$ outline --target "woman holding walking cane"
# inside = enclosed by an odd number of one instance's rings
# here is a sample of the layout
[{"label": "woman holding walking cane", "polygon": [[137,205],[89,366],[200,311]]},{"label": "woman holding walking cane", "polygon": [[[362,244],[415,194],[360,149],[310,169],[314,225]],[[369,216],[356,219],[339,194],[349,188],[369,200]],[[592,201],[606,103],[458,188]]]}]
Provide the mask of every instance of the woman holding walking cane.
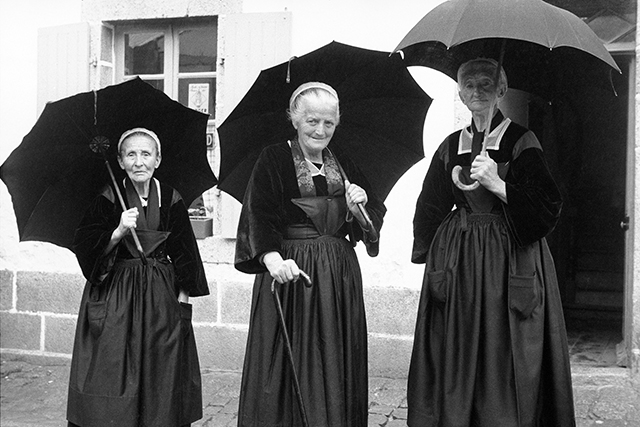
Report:
[{"label": "woman holding walking cane", "polygon": [[[297,135],[291,140],[265,148],[256,162],[245,196],[239,225],[234,267],[243,272],[256,275],[240,397],[238,426],[304,426],[294,388],[294,373],[286,356],[286,347],[276,307],[270,294],[273,281],[279,283],[282,312],[291,341],[292,355],[309,424],[315,426],[348,427],[367,426],[368,403],[367,337],[360,268],[352,243],[345,238],[348,234],[353,241],[362,240],[376,253],[378,243],[372,226],[379,230],[385,210],[384,205],[372,197],[367,183],[354,165],[345,157],[337,158],[327,147],[339,122],[339,100],[334,88],[319,82],[309,82],[298,87],[290,97],[289,116]],[[312,286],[304,286],[295,282],[305,271],[311,278]],[[366,205],[373,223],[368,224],[357,204]],[[340,162],[353,181],[349,181],[341,171]]]}]

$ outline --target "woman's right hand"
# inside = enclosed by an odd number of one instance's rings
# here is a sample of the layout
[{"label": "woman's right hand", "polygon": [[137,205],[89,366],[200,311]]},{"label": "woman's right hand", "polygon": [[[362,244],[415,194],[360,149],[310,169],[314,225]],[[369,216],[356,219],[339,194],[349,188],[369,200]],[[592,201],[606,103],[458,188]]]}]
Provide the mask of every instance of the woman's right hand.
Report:
[{"label": "woman's right hand", "polygon": [[137,207],[135,207],[122,212],[119,224],[115,232],[121,238],[125,236],[131,229],[136,229],[137,221],[139,214]]},{"label": "woman's right hand", "polygon": [[263,263],[271,275],[278,283],[282,284],[291,281],[297,280],[300,274],[300,270],[295,261],[291,259],[284,260],[278,252],[269,252],[263,256]]},{"label": "woman's right hand", "polygon": [[115,247],[126,235],[132,229],[136,228],[137,223],[137,219],[139,215],[138,209],[134,207],[128,210],[124,211],[121,215],[120,221],[118,226],[113,231],[109,242],[104,251],[105,255],[106,254],[110,253]]}]

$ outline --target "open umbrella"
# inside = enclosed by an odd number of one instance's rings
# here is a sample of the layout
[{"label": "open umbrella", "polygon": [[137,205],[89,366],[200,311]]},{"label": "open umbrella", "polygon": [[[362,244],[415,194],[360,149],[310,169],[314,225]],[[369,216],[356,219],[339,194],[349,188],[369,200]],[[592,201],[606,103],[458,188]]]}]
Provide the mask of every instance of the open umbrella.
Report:
[{"label": "open umbrella", "polygon": [[458,67],[465,61],[479,57],[489,57],[498,60],[503,53],[502,65],[509,78],[509,86],[537,95],[546,100],[552,100],[563,91],[570,91],[583,84],[606,86],[612,90],[611,75],[612,70],[620,71],[615,62],[595,33],[579,18],[570,12],[539,0],[450,0],[441,4],[428,13],[412,28],[394,50],[402,51],[407,65],[422,65],[441,71],[455,80]]},{"label": "open umbrella", "polygon": [[262,71],[243,99],[218,128],[221,152],[221,162],[218,188],[230,194],[241,202],[255,162],[262,149],[266,146],[284,141],[295,136],[295,131],[287,117],[286,112],[291,94],[300,84],[310,81],[319,81],[331,85],[340,97],[340,123],[328,147],[336,152],[343,152],[353,160],[368,180],[377,196],[384,200],[395,183],[409,168],[424,157],[423,144],[423,129],[427,111],[432,100],[414,80],[406,68],[399,55],[364,49],[343,44],[334,41],[310,53]]},{"label": "open umbrella", "polygon": [[[158,135],[162,145],[162,162],[154,176],[177,190],[182,196],[187,206],[199,195],[217,182],[208,163],[206,153],[206,129],[208,116],[184,106],[140,79],[135,79],[95,91],[78,94],[52,103],[48,103],[34,126],[0,168],[0,178],[5,182],[11,195],[21,241],[35,240],[48,242],[71,249],[75,230],[90,203],[111,180],[109,173],[111,168],[119,178],[125,177],[116,160],[117,141],[124,131],[136,127],[146,127]],[[111,167],[105,167],[105,159]]]},{"label": "open umbrella", "polygon": [[[621,71],[595,33],[580,18],[565,10],[539,0],[450,0],[441,4],[425,15],[409,32],[395,49],[403,53],[407,65],[422,65],[441,71],[456,80],[458,67],[466,61],[480,57],[494,58],[499,62],[495,80],[497,85],[499,69],[504,69],[509,79],[509,86],[537,95],[546,100],[553,100],[565,91],[571,91],[580,86],[608,86],[612,89],[611,70]],[[474,190],[480,184],[464,185],[459,178],[460,166],[452,170],[452,181],[464,191]],[[482,151],[485,150],[487,131]]]}]

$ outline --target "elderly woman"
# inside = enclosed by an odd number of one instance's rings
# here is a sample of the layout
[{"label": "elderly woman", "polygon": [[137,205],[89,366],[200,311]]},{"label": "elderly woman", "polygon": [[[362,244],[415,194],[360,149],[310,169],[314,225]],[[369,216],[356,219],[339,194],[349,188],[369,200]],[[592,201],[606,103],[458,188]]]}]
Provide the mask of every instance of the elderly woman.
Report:
[{"label": "elderly woman", "polygon": [[[554,227],[559,217],[562,203],[559,191],[548,169],[540,143],[532,132],[504,117],[497,106],[507,91],[507,79],[503,69],[496,80],[497,62],[487,59],[476,59],[461,65],[457,76],[460,99],[472,113],[472,124],[446,138],[434,155],[417,202],[414,223],[413,263],[426,263],[408,381],[408,422],[409,426],[494,427],[575,426],[572,391],[565,327],[553,261],[545,237]],[[458,180],[467,185],[477,180],[478,188],[465,192],[452,182]]]},{"label": "elderly woman", "polygon": [[[87,282],[81,302],[71,368],[67,417],[71,426],[161,426],[172,427],[188,425],[202,417],[202,402],[200,370],[191,321],[192,308],[188,301],[189,296],[201,296],[209,293],[202,263],[185,205],[177,191],[152,177],[161,160],[161,144],[155,133],[141,127],[124,132],[118,144],[118,163],[127,174],[120,188],[129,208],[123,212],[113,189],[109,186],[97,197],[85,215],[75,235],[74,250]],[[143,264],[130,232],[133,228],[139,236],[147,263]]]},{"label": "elderly woman", "polygon": [[[363,219],[356,203],[366,204],[375,227],[380,229],[385,211],[383,204],[374,197],[357,168],[345,157],[338,158],[327,147],[339,122],[339,97],[331,86],[317,82],[302,84],[290,97],[289,117],[298,135],[291,140],[265,148],[256,163],[244,198],[237,239],[235,267],[242,272],[256,274],[238,414],[238,426],[298,426],[302,425],[275,305],[271,293],[271,282],[289,283],[281,287],[284,314],[291,339],[295,363],[310,424],[314,426],[349,427],[366,426],[368,405],[367,339],[361,272],[353,246],[357,240],[364,240],[367,245],[376,246],[378,242],[371,242],[360,224]],[[301,270],[309,274],[313,284],[310,288],[297,282]],[[342,165],[352,184],[341,175],[338,160]]]}]

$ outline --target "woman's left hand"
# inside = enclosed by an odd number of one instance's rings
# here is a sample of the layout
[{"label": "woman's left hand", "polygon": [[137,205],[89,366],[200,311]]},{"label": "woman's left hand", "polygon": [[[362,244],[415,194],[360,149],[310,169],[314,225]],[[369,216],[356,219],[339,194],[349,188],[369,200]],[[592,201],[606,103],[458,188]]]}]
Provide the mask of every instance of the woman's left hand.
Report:
[{"label": "woman's left hand", "polygon": [[364,189],[355,184],[350,183],[348,180],[345,180],[345,194],[347,205],[350,211],[355,215],[360,215],[359,209],[356,204],[366,205],[368,198],[366,193]]}]

